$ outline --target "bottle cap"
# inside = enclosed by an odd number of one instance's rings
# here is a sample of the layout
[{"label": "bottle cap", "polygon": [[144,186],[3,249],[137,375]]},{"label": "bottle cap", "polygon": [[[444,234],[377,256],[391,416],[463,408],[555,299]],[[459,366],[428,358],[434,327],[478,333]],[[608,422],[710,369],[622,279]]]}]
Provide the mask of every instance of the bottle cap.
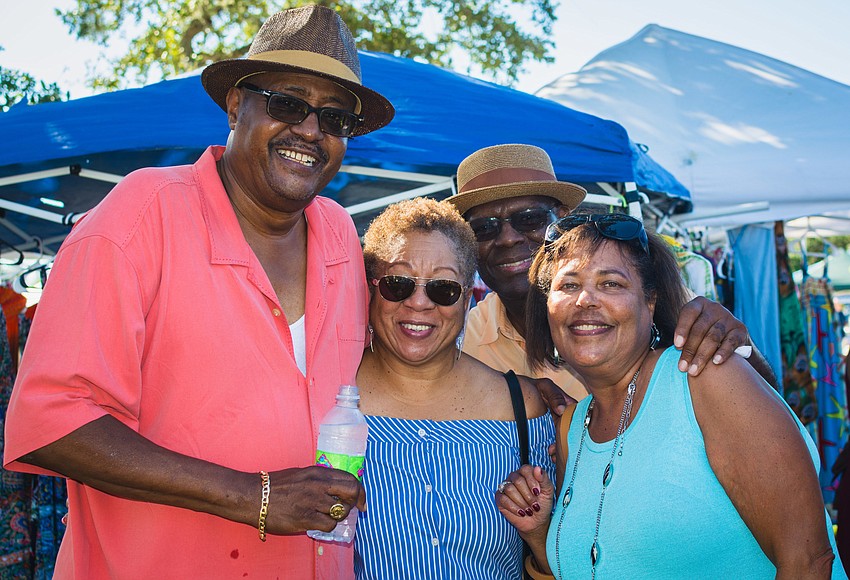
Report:
[{"label": "bottle cap", "polygon": [[336,398],[343,397],[348,397],[359,398],[359,391],[357,386],[351,385],[342,385]]}]

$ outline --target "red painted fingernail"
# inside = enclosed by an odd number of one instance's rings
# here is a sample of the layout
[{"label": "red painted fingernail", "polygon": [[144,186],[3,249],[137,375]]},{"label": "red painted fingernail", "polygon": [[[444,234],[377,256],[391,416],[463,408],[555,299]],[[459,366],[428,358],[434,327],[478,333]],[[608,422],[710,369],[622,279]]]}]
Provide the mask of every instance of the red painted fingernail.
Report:
[{"label": "red painted fingernail", "polygon": [[534,512],[531,508],[526,508],[526,510],[525,511],[528,516],[533,516]]},{"label": "red painted fingernail", "polygon": [[533,508],[535,512],[539,512],[541,508],[540,507],[539,503],[535,502],[536,503],[532,504],[532,508]]},{"label": "red painted fingernail", "polygon": [[524,510],[518,508],[517,513],[520,517],[525,517],[526,514]]},{"label": "red painted fingernail", "polygon": [[539,496],[540,494],[540,489],[535,487],[535,488],[532,489],[532,493],[536,496]]}]

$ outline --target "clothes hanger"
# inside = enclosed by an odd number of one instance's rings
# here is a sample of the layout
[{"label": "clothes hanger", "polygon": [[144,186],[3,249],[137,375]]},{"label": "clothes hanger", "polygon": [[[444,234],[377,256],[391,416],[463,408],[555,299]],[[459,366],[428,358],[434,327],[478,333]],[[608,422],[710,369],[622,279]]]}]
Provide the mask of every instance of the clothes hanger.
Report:
[{"label": "clothes hanger", "polygon": [[11,244],[0,238],[0,257],[4,252],[3,247],[5,246],[16,254],[14,261],[8,262],[0,260],[0,265],[9,266],[15,266],[19,265],[23,263],[25,257],[23,251],[22,251],[12,244]]},{"label": "clothes hanger", "polygon": [[[35,237],[33,239],[37,244],[39,250],[39,254],[32,265],[18,274],[14,283],[14,287],[18,292],[22,292],[26,290],[39,290],[43,288],[50,270],[53,264],[52,260],[48,261],[42,261],[45,255],[42,239]],[[35,280],[33,278],[37,276]]]},{"label": "clothes hanger", "polygon": [[728,241],[722,246],[716,268],[716,274],[718,279],[725,280],[730,279],[726,272],[732,270],[727,267],[727,261],[731,254],[731,250]]},{"label": "clothes hanger", "polygon": [[[824,261],[824,269],[822,278],[828,279],[828,269],[829,263],[827,259],[833,253],[836,247],[817,231],[811,224],[810,218],[807,218],[807,227],[797,241],[799,246],[802,259],[801,269],[803,273],[804,278],[808,276],[808,265],[809,257],[821,257]],[[811,238],[815,238],[823,244],[823,252],[812,252],[808,251],[806,241]]]}]

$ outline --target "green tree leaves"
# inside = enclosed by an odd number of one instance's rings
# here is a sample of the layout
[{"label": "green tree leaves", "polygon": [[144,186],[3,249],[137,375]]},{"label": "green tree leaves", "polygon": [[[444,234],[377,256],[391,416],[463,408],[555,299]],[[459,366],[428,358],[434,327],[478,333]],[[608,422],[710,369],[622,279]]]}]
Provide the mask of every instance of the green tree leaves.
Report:
[{"label": "green tree leaves", "polygon": [[46,102],[60,101],[68,98],[56,83],[48,83],[36,79],[28,73],[21,71],[0,67],[0,111],[5,112],[11,106],[24,99],[31,104]]},{"label": "green tree leaves", "polygon": [[[447,0],[355,0],[338,1],[318,0],[322,4],[335,9],[348,25],[360,48],[389,53],[443,66],[467,68],[507,84],[514,83],[527,60],[550,62],[551,34],[557,4],[550,0],[474,0],[470,2],[455,2]],[[78,0],[71,10],[56,12],[75,36],[107,46],[116,38],[130,41],[126,53],[110,62],[111,72],[94,76],[90,81],[94,88],[116,89],[186,72],[219,60],[244,55],[263,20],[278,10],[309,3],[301,0],[287,2],[279,0]]]}]

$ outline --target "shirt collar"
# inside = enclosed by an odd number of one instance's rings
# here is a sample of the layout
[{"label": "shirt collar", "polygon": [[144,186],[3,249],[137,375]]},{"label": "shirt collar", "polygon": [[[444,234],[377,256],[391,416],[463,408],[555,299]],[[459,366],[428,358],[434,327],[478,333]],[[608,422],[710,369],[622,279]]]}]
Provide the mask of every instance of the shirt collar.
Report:
[{"label": "shirt collar", "polygon": [[[229,198],[217,171],[216,163],[222,156],[225,150],[224,146],[210,146],[199,159],[194,166],[204,218],[208,226],[212,263],[249,265],[252,251],[245,238]],[[349,260],[348,252],[325,206],[331,201],[317,197],[305,209],[308,226],[308,248],[314,241],[319,243],[327,265],[340,263]]]},{"label": "shirt collar", "polygon": [[513,326],[507,316],[506,310],[504,305],[496,293],[491,291],[477,307],[486,307],[487,319],[496,323],[494,324],[486,324],[481,335],[481,340],[482,344],[491,344],[498,340],[500,335],[512,341],[524,344],[524,340],[519,334]]}]

